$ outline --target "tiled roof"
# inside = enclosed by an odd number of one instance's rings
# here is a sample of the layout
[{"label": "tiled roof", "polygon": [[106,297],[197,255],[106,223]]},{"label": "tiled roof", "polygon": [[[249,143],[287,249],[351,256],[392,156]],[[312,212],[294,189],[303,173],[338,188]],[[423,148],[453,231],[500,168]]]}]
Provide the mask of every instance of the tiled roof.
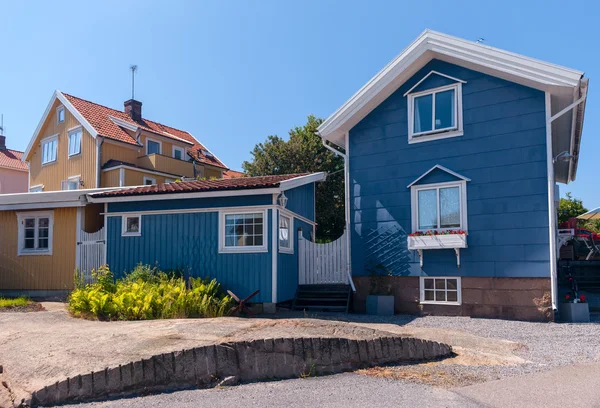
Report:
[{"label": "tiled roof", "polygon": [[230,179],[234,178],[247,177],[247,175],[245,173],[233,170],[227,170],[222,173],[222,178],[225,179]]},{"label": "tiled roof", "polygon": [[143,130],[153,133],[175,140],[183,140],[193,145],[188,151],[192,158],[202,163],[222,168],[228,167],[209,153],[207,149],[188,132],[174,128],[143,118],[139,121],[134,121],[127,113],[98,104],[64,93],[63,94],[68,100],[101,136],[120,141],[129,144],[138,145],[137,141],[124,129],[113,122],[110,118],[111,116],[118,119],[139,127]]},{"label": "tiled roof", "polygon": [[27,163],[21,161],[23,154],[23,152],[13,150],[9,149],[0,150],[0,167],[4,167],[19,170],[28,170]]},{"label": "tiled roof", "polygon": [[103,197],[132,196],[163,194],[205,192],[214,191],[237,190],[267,188],[278,187],[280,182],[306,175],[307,174],[291,174],[287,175],[281,175],[257,177],[246,177],[229,179],[201,180],[160,184],[148,186],[142,186],[94,194],[94,198]]}]

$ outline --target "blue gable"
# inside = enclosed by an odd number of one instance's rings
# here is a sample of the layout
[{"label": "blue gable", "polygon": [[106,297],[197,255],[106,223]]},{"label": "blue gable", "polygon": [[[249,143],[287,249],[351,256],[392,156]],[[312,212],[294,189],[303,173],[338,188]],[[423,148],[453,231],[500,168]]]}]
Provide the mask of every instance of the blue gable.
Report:
[{"label": "blue gable", "polygon": [[[549,277],[547,172],[546,167],[545,97],[543,92],[439,60],[433,60],[424,67],[351,129],[349,137],[352,252],[353,275],[367,275],[370,265],[383,263],[397,275],[520,277]],[[411,232],[411,192],[407,186],[437,163],[471,179],[467,184],[468,248],[461,250],[461,268],[457,270],[455,253],[450,250],[425,251],[422,271],[416,253],[407,249],[407,237]],[[412,144],[408,143],[407,97],[402,96],[432,70],[466,81],[462,84],[463,136]],[[450,79],[433,74],[414,89],[419,91],[453,83]],[[436,169],[420,180],[419,184],[457,180],[452,175]]]},{"label": "blue gable", "polygon": [[424,174],[424,176],[416,181],[415,181],[413,185],[421,185],[439,183],[457,181],[462,179],[455,175],[443,170],[439,168],[434,168],[434,169]]},{"label": "blue gable", "polygon": [[[430,71],[425,74],[421,79],[414,78],[420,80],[430,73],[432,74],[427,77],[421,83],[411,90],[411,93],[424,91],[435,88],[453,84],[457,82],[455,79],[449,78]],[[461,80],[463,78],[455,78]]]}]

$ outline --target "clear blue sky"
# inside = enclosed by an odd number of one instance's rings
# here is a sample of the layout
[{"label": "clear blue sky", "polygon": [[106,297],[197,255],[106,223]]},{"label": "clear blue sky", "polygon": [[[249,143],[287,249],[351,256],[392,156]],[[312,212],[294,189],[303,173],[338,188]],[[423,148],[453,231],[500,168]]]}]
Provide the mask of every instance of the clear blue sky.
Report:
[{"label": "clear blue sky", "polygon": [[597,1],[366,1],[289,0],[225,1],[38,1],[0,1],[0,111],[4,116],[8,147],[24,150],[54,90],[58,89],[115,108],[122,108],[122,102],[130,97],[129,64],[137,63],[136,99],[143,101],[144,116],[191,132],[233,169],[240,169],[254,145],[273,133],[284,137],[291,127],[304,124],[307,114],[327,117],[426,28],[473,40],[483,36],[486,44],[584,71],[590,79],[590,89],[584,127],[582,149],[577,181],[561,188],[581,198],[589,208],[600,206],[600,172],[597,165],[600,151],[600,90],[596,93],[596,81],[600,81],[600,6]]}]

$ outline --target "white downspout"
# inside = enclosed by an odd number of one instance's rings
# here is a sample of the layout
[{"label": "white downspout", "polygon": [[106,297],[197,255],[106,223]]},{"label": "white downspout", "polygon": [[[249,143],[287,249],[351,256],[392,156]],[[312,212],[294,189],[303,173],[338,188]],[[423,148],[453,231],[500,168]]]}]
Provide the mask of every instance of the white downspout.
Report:
[{"label": "white downspout", "polygon": [[349,165],[348,155],[349,147],[349,133],[345,132],[345,138],[346,154],[340,152],[327,144],[325,138],[322,138],[323,146],[335,154],[343,158],[344,162],[344,176],[345,198],[345,223],[346,243],[345,241],[346,249],[346,268],[350,285],[355,293],[356,289],[352,280],[351,261],[351,254],[350,209],[350,188]]},{"label": "white downspout", "polygon": [[587,92],[580,98],[556,114],[552,116],[551,105],[551,95],[547,90],[545,94],[546,132],[547,164],[549,223],[549,234],[551,291],[552,305],[553,310],[557,310],[557,294],[558,290],[557,283],[557,242],[556,235],[557,231],[556,218],[554,162],[552,139],[552,122],[576,107],[581,103],[585,101],[587,97]]}]

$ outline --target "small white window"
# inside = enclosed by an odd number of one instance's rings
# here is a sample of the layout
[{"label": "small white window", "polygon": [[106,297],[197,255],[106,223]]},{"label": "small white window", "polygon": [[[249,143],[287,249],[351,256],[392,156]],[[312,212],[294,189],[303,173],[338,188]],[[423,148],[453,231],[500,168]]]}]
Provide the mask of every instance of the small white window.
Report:
[{"label": "small white window", "polygon": [[294,248],[293,245],[293,239],[292,224],[293,220],[291,217],[281,214],[280,213],[279,222],[279,248],[280,252],[284,252],[293,253]]},{"label": "small white window", "polygon": [[408,95],[408,101],[409,143],[459,136],[463,134],[462,117],[462,83],[454,84]]},{"label": "small white window", "polygon": [[417,232],[455,230],[467,230],[466,197],[466,181],[461,181],[457,182],[452,182],[424,185],[411,186],[412,204],[412,222],[413,232]]},{"label": "small white window", "polygon": [[59,106],[57,109],[57,122],[59,123],[63,123],[65,119],[65,110],[64,106]]},{"label": "small white window", "polygon": [[146,141],[146,153],[147,155],[154,154],[161,154],[162,143],[160,141],[154,140],[147,138]]},{"label": "small white window", "polygon": [[40,184],[41,185],[35,185],[30,187],[29,192],[42,192],[44,187],[44,186]]},{"label": "small white window", "polygon": [[266,215],[265,211],[258,211],[256,212],[242,212],[238,213],[228,212],[221,212],[220,217],[220,252],[267,252],[267,234]]},{"label": "small white window", "polygon": [[144,176],[143,179],[143,185],[152,185],[157,184],[156,181],[156,179],[148,176]]},{"label": "small white window", "polygon": [[126,215],[122,216],[122,236],[141,236],[141,223],[142,219],[141,215],[137,214],[132,214],[130,215]]},{"label": "small white window", "polygon": [[81,141],[82,131],[80,126],[79,128],[69,131],[68,135],[69,143],[69,157],[72,156],[77,155],[81,153]]},{"label": "small white window", "polygon": [[461,296],[461,277],[420,277],[420,303],[425,304],[429,303],[434,304],[460,305],[462,301]]},{"label": "small white window", "polygon": [[46,164],[54,162],[57,160],[58,136],[56,135],[42,140],[42,164]]},{"label": "small white window", "polygon": [[18,227],[18,255],[52,255],[53,223],[53,212],[49,212],[29,212],[17,213]]},{"label": "small white window", "polygon": [[180,160],[185,160],[185,149],[177,146],[173,145],[173,158]]},{"label": "small white window", "polygon": [[73,176],[75,177],[70,177],[66,180],[61,181],[61,189],[64,190],[78,190],[80,186],[80,176]]}]

